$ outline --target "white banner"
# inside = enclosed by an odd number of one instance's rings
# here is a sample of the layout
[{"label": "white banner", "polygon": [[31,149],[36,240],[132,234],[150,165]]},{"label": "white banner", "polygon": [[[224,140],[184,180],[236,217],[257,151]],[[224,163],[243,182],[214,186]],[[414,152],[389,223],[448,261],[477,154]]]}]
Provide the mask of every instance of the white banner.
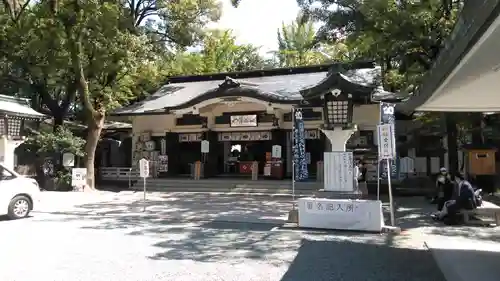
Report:
[{"label": "white banner", "polygon": [[377,125],[378,139],[379,142],[378,147],[379,160],[390,159],[394,159],[396,156],[396,146],[394,130],[394,124],[383,124],[383,125]]}]

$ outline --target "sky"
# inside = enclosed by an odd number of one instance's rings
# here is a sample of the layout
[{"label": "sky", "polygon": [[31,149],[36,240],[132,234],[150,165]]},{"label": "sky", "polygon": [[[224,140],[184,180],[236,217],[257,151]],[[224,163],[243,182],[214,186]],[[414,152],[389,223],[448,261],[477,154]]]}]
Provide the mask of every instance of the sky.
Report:
[{"label": "sky", "polygon": [[277,49],[277,31],[281,26],[282,22],[289,23],[296,19],[299,9],[296,0],[242,0],[238,8],[233,8],[229,0],[221,0],[223,7],[223,12],[220,20],[212,26],[213,28],[232,29],[234,34],[237,38],[237,44],[252,44],[256,46],[261,46],[261,53],[265,53]]}]

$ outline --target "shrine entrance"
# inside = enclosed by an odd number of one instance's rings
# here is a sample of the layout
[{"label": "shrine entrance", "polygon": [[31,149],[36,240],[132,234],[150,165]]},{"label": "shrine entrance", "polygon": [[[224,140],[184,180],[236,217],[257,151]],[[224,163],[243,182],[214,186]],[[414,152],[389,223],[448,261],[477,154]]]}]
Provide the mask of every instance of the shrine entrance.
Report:
[{"label": "shrine entrance", "polygon": [[271,132],[235,132],[233,133],[219,133],[218,152],[218,160],[217,175],[220,177],[250,177],[252,173],[252,166],[253,162],[258,162],[258,175],[263,177],[266,163],[271,161],[271,154],[273,143],[271,136]]}]

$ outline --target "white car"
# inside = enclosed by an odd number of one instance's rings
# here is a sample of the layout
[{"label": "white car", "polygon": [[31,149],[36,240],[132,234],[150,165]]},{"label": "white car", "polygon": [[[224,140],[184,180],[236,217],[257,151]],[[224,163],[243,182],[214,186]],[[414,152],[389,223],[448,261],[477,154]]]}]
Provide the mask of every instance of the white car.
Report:
[{"label": "white car", "polygon": [[40,188],[36,180],[23,176],[7,168],[0,162],[0,216],[6,215],[11,219],[18,219],[27,217],[34,207],[34,203],[39,201]]}]

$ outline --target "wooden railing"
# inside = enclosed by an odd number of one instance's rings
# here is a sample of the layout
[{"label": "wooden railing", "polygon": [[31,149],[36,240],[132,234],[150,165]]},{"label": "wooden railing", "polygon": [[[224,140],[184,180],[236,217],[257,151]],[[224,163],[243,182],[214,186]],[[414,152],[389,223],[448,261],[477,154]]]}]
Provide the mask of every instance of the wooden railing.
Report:
[{"label": "wooden railing", "polygon": [[132,182],[132,181],[136,181],[139,177],[139,172],[136,168],[128,167],[101,167],[99,170],[101,179],[103,180],[110,181],[127,181],[129,182],[129,186],[131,186]]}]

